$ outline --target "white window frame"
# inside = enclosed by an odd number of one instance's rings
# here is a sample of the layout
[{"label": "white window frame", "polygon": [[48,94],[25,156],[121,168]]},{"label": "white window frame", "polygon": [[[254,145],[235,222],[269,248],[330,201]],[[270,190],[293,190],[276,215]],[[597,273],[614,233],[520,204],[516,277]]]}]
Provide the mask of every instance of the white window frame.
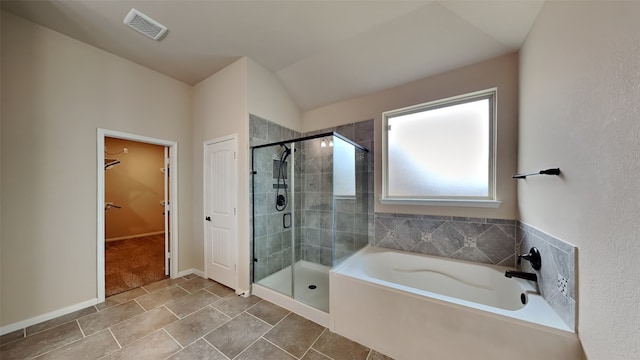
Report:
[{"label": "white window frame", "polygon": [[[382,192],[380,200],[381,204],[406,205],[441,206],[479,207],[488,208],[498,208],[502,202],[496,199],[497,127],[497,87],[429,102],[399,109],[389,111],[382,113],[382,141],[383,145],[382,158]],[[490,98],[489,145],[489,180],[488,187],[489,193],[487,197],[394,197],[388,195],[388,139],[387,132],[389,118],[455,105],[481,99]]]}]

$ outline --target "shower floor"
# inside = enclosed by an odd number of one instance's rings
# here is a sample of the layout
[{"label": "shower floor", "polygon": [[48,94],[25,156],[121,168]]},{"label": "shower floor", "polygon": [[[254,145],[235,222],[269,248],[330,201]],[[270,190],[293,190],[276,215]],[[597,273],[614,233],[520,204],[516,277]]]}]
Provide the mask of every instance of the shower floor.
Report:
[{"label": "shower floor", "polygon": [[[328,313],[329,311],[329,275],[330,267],[305,261],[300,261],[294,264],[295,278],[295,300],[299,301],[306,304]],[[287,295],[291,294],[291,266],[287,267],[257,282],[259,284]],[[315,285],[314,289],[309,288],[310,285]]]}]

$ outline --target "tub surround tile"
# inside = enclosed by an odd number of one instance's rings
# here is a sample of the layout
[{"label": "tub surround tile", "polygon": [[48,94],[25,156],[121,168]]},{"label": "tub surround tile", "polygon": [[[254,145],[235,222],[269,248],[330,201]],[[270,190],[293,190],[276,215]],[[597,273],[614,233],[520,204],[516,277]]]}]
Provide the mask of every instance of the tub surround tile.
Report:
[{"label": "tub surround tile", "polygon": [[504,232],[496,226],[493,226],[477,238],[477,246],[491,261],[491,263],[496,264],[513,255],[515,251],[515,239]]},{"label": "tub surround tile", "polygon": [[[538,247],[542,260],[541,269],[537,271],[532,269],[529,262],[523,260],[519,267],[523,271],[538,273],[538,285],[543,297],[570,328],[575,329],[576,317],[576,284],[577,270],[576,266],[577,260],[577,248],[534,227],[519,221],[516,228],[516,237],[520,253],[528,253],[531,247]],[[566,283],[566,291],[562,292],[560,287]],[[563,283],[558,281],[564,279]]]},{"label": "tub surround tile", "polygon": [[404,250],[410,250],[417,246],[422,240],[422,233],[412,220],[405,220],[393,231],[393,235],[398,243],[402,246]]},{"label": "tub surround tile", "polygon": [[515,220],[441,216],[397,214],[393,213],[375,213],[374,218],[374,232],[370,245],[430,255],[454,258],[468,261],[492,264],[505,264],[514,254],[516,246]]},{"label": "tub surround tile", "polygon": [[465,246],[457,251],[453,254],[452,254],[451,258],[468,261],[471,261],[479,263],[491,263],[491,260],[481,251],[478,248]]},{"label": "tub surround tile", "polygon": [[431,236],[432,241],[436,247],[440,249],[441,253],[447,256],[451,255],[461,248],[464,244],[464,236],[457,231],[450,223],[447,223],[434,232]]},{"label": "tub surround tile", "polygon": [[430,241],[427,241],[423,239],[418,245],[411,250],[413,252],[428,255],[438,256],[442,256],[442,254],[438,248],[433,245]]},{"label": "tub surround tile", "polygon": [[7,344],[0,347],[0,359],[6,360],[31,358],[51,351],[78,340],[82,339],[83,335],[76,321],[71,321],[59,326],[55,327]]},{"label": "tub surround tile", "polygon": [[493,228],[491,224],[475,222],[464,222],[456,221],[458,222],[453,222],[453,226],[466,238],[474,238],[479,236],[491,228]]},{"label": "tub surround tile", "polygon": [[420,221],[413,221],[413,222],[422,233],[426,235],[430,235],[445,223],[445,221],[438,220],[424,219]]},{"label": "tub surround tile", "polygon": [[324,328],[296,314],[291,313],[280,322],[272,329],[264,335],[265,338],[294,356],[301,357],[318,338],[322,333]]},{"label": "tub surround tile", "polygon": [[503,266],[515,268],[517,266],[516,262],[516,258],[517,259],[515,255],[513,255],[499,263],[498,264],[498,265]]},{"label": "tub surround tile", "polygon": [[86,359],[91,358],[98,359],[120,349],[117,342],[109,331],[105,329],[94,334],[50,352],[38,357],[37,360],[56,360],[79,359]]}]

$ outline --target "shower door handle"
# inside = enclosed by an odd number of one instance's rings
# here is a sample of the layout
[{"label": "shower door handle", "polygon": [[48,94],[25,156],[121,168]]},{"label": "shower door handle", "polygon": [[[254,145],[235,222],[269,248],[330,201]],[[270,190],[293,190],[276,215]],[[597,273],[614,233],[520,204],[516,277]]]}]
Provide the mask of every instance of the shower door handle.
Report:
[{"label": "shower door handle", "polygon": [[286,229],[291,227],[291,213],[289,212],[283,214],[283,228],[285,228]]}]

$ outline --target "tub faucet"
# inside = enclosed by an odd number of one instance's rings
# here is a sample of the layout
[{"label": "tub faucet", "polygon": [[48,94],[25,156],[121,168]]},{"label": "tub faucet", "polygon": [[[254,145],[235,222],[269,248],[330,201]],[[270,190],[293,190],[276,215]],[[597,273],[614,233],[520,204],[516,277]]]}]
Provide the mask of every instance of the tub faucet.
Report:
[{"label": "tub faucet", "polygon": [[514,277],[523,279],[535,282],[537,282],[537,276],[535,273],[531,273],[516,271],[507,270],[505,273],[505,277],[510,278]]},{"label": "tub faucet", "polygon": [[536,247],[532,247],[529,252],[528,254],[523,254],[518,256],[517,260],[517,264],[520,265],[522,259],[526,260],[530,262],[533,269],[536,270],[540,270],[541,266],[541,256],[539,251]]}]

